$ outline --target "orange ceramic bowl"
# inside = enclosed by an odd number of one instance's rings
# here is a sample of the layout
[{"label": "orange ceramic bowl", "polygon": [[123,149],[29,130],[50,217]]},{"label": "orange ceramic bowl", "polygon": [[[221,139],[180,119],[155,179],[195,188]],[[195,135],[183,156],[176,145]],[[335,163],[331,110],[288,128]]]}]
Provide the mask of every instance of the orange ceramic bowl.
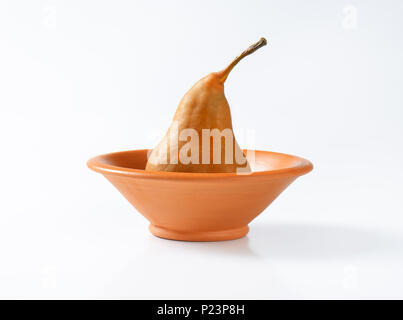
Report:
[{"label": "orange ceramic bowl", "polygon": [[148,172],[144,170],[147,160],[148,150],[134,150],[106,154],[95,157],[89,160],[87,164],[89,168],[104,175],[141,214],[150,221],[150,232],[156,236],[169,239],[191,241],[215,241],[236,239],[245,236],[249,230],[248,224],[268,206],[280,193],[298,177],[311,171],[313,167],[309,161],[299,157],[278,153],[262,151],[255,151],[255,160],[250,162],[253,173],[240,175],[235,173],[191,173],[169,172]]}]

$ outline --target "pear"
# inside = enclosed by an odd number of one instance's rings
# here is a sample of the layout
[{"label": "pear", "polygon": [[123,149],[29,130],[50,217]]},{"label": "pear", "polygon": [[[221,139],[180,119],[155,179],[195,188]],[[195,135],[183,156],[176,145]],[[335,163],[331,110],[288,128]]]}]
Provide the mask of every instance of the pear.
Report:
[{"label": "pear", "polygon": [[224,93],[224,83],[231,71],[238,62],[267,43],[266,38],[261,38],[258,42],[252,45],[236,58],[223,71],[211,73],[200,80],[186,93],[180,102],[168,131],[158,145],[153,149],[149,155],[145,171],[158,171],[204,173],[220,173],[251,172],[250,166],[234,136],[230,108]]}]

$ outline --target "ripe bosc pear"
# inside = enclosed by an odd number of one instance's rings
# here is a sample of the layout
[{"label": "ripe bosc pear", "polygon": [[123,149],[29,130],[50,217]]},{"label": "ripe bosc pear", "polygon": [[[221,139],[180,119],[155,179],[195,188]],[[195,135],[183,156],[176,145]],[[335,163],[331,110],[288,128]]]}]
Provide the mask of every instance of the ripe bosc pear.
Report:
[{"label": "ripe bosc pear", "polygon": [[145,171],[154,171],[209,173],[215,173],[250,172],[250,167],[233,134],[230,108],[224,93],[224,83],[232,69],[242,59],[268,43],[265,38],[261,38],[258,42],[252,45],[230,63],[228,67],[221,71],[211,73],[197,82],[185,95],[180,102],[173,119],[172,123],[163,139],[150,153]]}]

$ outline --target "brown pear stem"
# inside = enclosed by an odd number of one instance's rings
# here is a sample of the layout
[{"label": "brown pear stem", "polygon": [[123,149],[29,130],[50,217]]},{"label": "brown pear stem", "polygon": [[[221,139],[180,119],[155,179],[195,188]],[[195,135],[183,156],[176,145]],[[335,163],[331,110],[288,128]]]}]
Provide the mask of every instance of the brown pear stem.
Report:
[{"label": "brown pear stem", "polygon": [[220,83],[224,83],[232,69],[245,57],[251,54],[260,48],[266,45],[267,44],[267,40],[266,39],[262,37],[259,41],[249,47],[231,62],[227,67],[227,68],[220,72],[222,74],[221,76]]}]

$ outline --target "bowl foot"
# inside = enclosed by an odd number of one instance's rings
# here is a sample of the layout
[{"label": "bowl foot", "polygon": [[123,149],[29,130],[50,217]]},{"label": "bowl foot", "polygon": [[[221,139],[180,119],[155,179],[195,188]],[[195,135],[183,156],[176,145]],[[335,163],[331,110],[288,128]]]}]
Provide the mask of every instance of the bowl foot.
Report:
[{"label": "bowl foot", "polygon": [[190,231],[188,232],[171,230],[161,227],[150,224],[149,229],[152,234],[156,236],[161,238],[173,240],[188,241],[217,241],[232,240],[244,237],[249,231],[249,227],[246,226],[239,228],[227,230],[213,231],[208,231],[194,232]]}]

